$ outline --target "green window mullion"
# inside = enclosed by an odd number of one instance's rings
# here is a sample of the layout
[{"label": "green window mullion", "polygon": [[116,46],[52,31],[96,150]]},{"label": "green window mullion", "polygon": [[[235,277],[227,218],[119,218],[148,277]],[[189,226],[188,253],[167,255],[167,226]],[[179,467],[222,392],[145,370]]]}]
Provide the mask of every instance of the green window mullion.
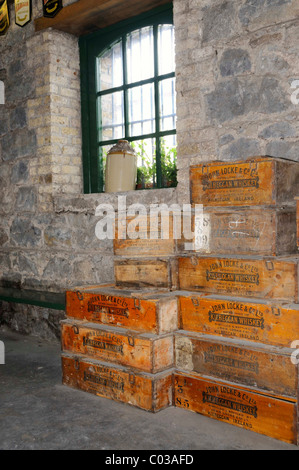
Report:
[{"label": "green window mullion", "polygon": [[[163,188],[162,171],[162,158],[161,139],[165,136],[176,135],[176,130],[161,131],[160,104],[161,83],[164,79],[175,77],[175,72],[167,73],[159,76],[158,41],[159,24],[172,24],[172,4],[162,6],[150,13],[145,13],[133,19],[129,19],[119,24],[80,38],[81,79],[82,83],[82,111],[85,116],[82,121],[84,172],[84,192],[103,192],[104,181],[102,153],[105,148],[116,143],[119,139],[112,138],[106,141],[101,131],[102,124],[101,117],[102,96],[119,92],[123,93],[123,102],[122,106],[124,131],[121,133],[125,139],[131,142],[148,139],[154,139],[156,148],[156,187]],[[154,77],[132,83],[128,83],[128,65],[127,46],[128,36],[138,22],[138,29],[149,26],[153,27],[154,55]],[[94,67],[98,65],[97,59],[102,51],[118,40],[121,40],[123,60],[123,84],[119,86],[114,81],[110,89],[100,90],[97,84],[97,75]],[[149,105],[155,108],[152,121],[152,126],[147,134],[142,134],[143,130],[139,131],[141,135],[131,135],[130,124],[130,98],[131,90],[152,83],[153,94]],[[132,115],[132,121],[137,117]]]},{"label": "green window mullion", "polygon": [[156,134],[156,167],[157,187],[160,188],[162,187],[162,177],[161,160],[160,137],[160,118],[159,105],[160,99],[158,73],[159,75],[158,64],[158,26],[154,25],[153,29],[154,41],[154,72],[155,80],[154,84],[155,104],[155,124],[156,130],[155,128]]},{"label": "green window mullion", "polygon": [[129,138],[129,105],[128,98],[127,79],[127,38],[125,34],[122,38],[122,43],[123,65],[123,91],[124,115],[124,121],[125,133],[124,138],[127,139]]}]

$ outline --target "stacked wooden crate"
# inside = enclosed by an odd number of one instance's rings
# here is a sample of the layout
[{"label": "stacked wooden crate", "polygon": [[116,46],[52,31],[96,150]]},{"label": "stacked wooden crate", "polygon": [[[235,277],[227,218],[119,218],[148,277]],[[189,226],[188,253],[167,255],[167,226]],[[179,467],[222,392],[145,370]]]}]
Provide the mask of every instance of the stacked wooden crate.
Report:
[{"label": "stacked wooden crate", "polygon": [[190,172],[192,204],[204,204],[203,214],[197,222],[197,236],[200,240],[194,240],[194,252],[178,258],[179,285],[181,292],[179,296],[180,329],[175,336],[176,371],[174,375],[175,405],[288,442],[298,444],[298,364],[291,360],[292,342],[299,339],[299,313],[298,284],[299,262],[296,243],[296,213],[294,200],[299,184],[299,164],[272,158],[257,158],[249,161],[232,163],[218,162],[192,167]]},{"label": "stacked wooden crate", "polygon": [[62,321],[61,327],[63,384],[104,397],[131,404],[146,410],[156,412],[172,404],[172,384],[174,360],[173,333],[177,328],[177,299],[167,293],[125,290],[117,288],[113,285],[102,285],[98,286],[80,287],[67,292],[66,305],[67,320]]},{"label": "stacked wooden crate", "polygon": [[[100,396],[131,404],[146,410],[157,411],[171,405],[187,409],[291,443],[298,443],[298,361],[291,361],[292,343],[299,339],[299,262],[296,238],[296,212],[295,197],[298,193],[299,179],[299,164],[279,159],[259,157],[251,160],[231,163],[218,162],[195,166],[190,169],[192,214],[191,227],[192,239],[177,238],[174,228],[174,218],[166,213],[166,226],[161,215],[155,220],[147,214],[140,215],[118,214],[114,244],[115,284],[75,288],[67,293],[66,319],[62,324],[62,357],[63,383]],[[163,237],[165,226],[170,231]],[[197,204],[203,206],[197,211]]]},{"label": "stacked wooden crate", "polygon": [[116,286],[121,287],[155,288],[164,289],[169,291],[177,289],[178,285],[178,279],[177,258],[179,247],[179,241],[174,235],[174,219],[173,215],[168,216],[168,212],[164,214],[160,212],[156,211],[156,213],[149,213],[136,215],[119,215],[116,221],[115,228],[114,251],[114,269]]}]

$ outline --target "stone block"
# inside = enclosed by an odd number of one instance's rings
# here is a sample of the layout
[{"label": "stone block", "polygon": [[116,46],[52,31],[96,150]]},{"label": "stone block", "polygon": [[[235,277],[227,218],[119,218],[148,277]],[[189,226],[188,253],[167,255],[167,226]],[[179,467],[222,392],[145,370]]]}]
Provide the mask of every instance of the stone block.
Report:
[{"label": "stone block", "polygon": [[203,43],[210,41],[217,40],[230,37],[236,30],[235,11],[234,2],[225,1],[220,4],[203,9],[202,28],[202,39]]},{"label": "stone block", "polygon": [[251,62],[250,57],[248,51],[241,49],[226,49],[223,54],[221,58],[219,68],[220,66],[220,72],[223,77],[237,75],[242,74],[251,70]]},{"label": "stone block", "polygon": [[30,186],[26,187],[26,186],[19,188],[17,193],[16,200],[16,208],[18,211],[25,212],[33,212],[35,211],[37,198],[36,191],[34,187]]},{"label": "stone block", "polygon": [[41,231],[30,218],[18,216],[13,220],[10,230],[11,241],[15,244],[20,246],[27,247],[41,246],[41,235],[42,235]]},{"label": "stone block", "polygon": [[13,184],[18,183],[23,183],[28,181],[29,175],[28,162],[23,160],[19,160],[13,167],[12,170],[11,181]]},{"label": "stone block", "polygon": [[34,154],[36,149],[36,139],[35,132],[24,128],[23,129],[19,129],[14,132],[10,132],[3,136],[1,144],[2,150],[2,160],[7,161],[12,160],[16,158]]}]

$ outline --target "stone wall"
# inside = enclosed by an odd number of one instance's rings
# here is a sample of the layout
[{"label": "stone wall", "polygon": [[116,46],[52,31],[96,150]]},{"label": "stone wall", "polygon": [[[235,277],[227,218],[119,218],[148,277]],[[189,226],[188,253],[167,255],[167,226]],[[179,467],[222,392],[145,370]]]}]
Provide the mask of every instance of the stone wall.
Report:
[{"label": "stone wall", "polygon": [[[111,204],[117,209],[117,194],[82,195],[80,88],[78,40],[71,35],[50,29],[35,34],[33,21],[22,29],[14,24],[14,7],[10,5],[11,25],[6,35],[0,38],[0,80],[5,84],[5,104],[0,106],[0,183],[1,187],[0,220],[0,284],[61,291],[76,285],[113,282],[113,253],[111,240],[100,241],[95,237],[96,207],[103,202]],[[177,92],[178,188],[127,193],[127,202],[154,203],[189,202],[189,166],[202,161],[239,159],[265,154],[299,161],[298,146],[298,103],[291,98],[295,81],[299,79],[299,0],[174,0],[174,20],[176,32],[176,68]],[[33,0],[33,18],[41,16],[41,0]]]},{"label": "stone wall", "polygon": [[[82,192],[80,77],[78,38],[52,29],[35,34],[33,21],[22,29],[14,24],[14,8],[10,6],[11,25],[6,35],[0,38],[0,78],[5,84],[5,105],[0,105],[0,182],[1,186],[0,223],[0,285],[61,291],[74,286],[110,282],[114,281],[112,240],[98,240],[95,234],[95,227],[99,218],[95,216],[96,207],[102,203],[111,204],[117,212],[117,194],[85,195]],[[128,205],[137,201],[144,204],[176,201],[175,189],[147,191],[131,192],[126,195]],[[41,16],[40,1],[33,0],[33,18]]]},{"label": "stone wall", "polygon": [[295,80],[299,78],[299,0],[213,0],[175,0],[174,5],[174,13],[176,36],[177,118],[179,169],[179,201],[189,201],[188,166],[202,161],[242,159],[258,155],[270,155],[299,161],[298,143],[299,137],[298,104],[291,99],[294,90]]}]

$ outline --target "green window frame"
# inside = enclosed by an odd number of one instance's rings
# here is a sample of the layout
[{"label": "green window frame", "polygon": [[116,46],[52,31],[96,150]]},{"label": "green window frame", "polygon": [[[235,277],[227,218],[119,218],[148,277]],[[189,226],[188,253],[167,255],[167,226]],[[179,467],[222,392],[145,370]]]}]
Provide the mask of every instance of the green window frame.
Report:
[{"label": "green window frame", "polygon": [[[102,150],[112,146],[120,139],[127,139],[132,145],[143,142],[152,138],[155,144],[154,180],[156,188],[162,188],[165,184],[162,177],[162,170],[164,150],[162,143],[165,138],[176,135],[175,123],[171,129],[164,129],[161,125],[160,98],[161,84],[170,79],[175,80],[175,72],[159,74],[158,59],[158,31],[159,25],[173,25],[172,3],[170,3],[149,12],[127,20],[115,25],[79,38],[81,79],[82,138],[83,170],[84,193],[100,193],[104,191],[104,160]],[[152,27],[154,50],[154,74],[149,78],[143,80],[127,82],[126,38],[134,31],[147,27]],[[139,87],[143,87],[147,85],[152,86],[154,91],[154,130],[145,134],[134,135],[130,130],[130,125],[128,101],[128,94]],[[124,116],[123,135],[115,138],[101,140],[101,125],[99,117],[99,100],[118,92],[123,94],[123,104]],[[121,40],[122,48],[123,72],[123,83],[119,86],[100,89],[98,77],[98,61],[102,54],[117,42]]]}]

